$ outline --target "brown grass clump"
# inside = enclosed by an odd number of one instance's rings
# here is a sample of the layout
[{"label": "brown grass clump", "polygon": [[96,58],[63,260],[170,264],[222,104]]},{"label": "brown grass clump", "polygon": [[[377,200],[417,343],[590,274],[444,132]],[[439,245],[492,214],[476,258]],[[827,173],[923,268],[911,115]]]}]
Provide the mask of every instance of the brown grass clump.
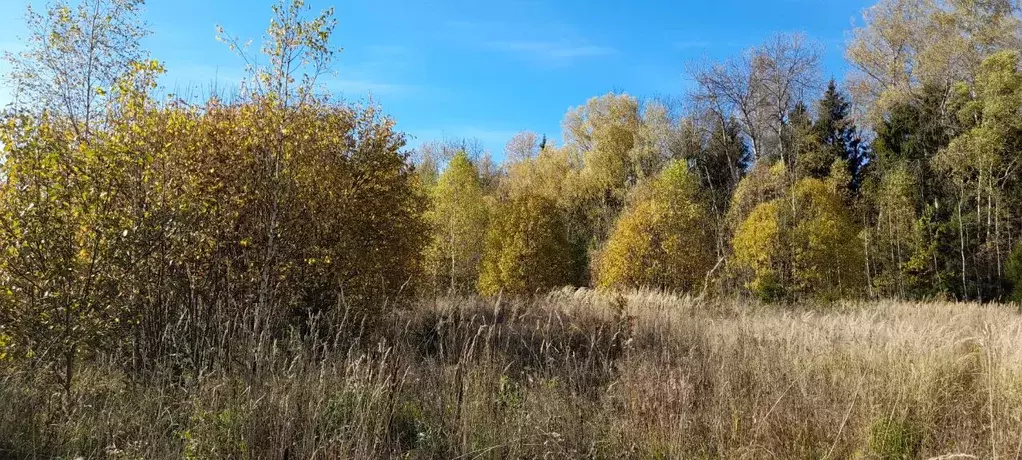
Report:
[{"label": "brown grass clump", "polygon": [[0,458],[84,457],[89,458],[619,458],[929,458],[954,455],[1016,458],[1022,449],[1022,317],[1010,306],[945,303],[870,302],[778,307],[738,301],[704,301],[645,291],[617,297],[586,290],[566,290],[531,299],[490,301],[473,298],[442,299],[393,313],[371,334],[350,323],[331,338],[296,332],[268,343],[264,339],[234,340],[229,359],[188,360],[170,353],[152,370],[137,372],[114,355],[86,359],[70,395],[26,359],[0,362]]}]

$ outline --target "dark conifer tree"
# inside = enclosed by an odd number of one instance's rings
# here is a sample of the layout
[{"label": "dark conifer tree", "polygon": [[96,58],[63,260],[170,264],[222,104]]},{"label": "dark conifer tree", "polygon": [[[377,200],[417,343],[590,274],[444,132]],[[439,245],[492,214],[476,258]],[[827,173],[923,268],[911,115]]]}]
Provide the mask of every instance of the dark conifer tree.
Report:
[{"label": "dark conifer tree", "polygon": [[870,161],[870,149],[850,116],[850,103],[838,88],[836,82],[832,79],[829,83],[827,89],[818,104],[818,113],[813,128],[820,142],[821,148],[828,158],[839,159],[847,163],[850,180],[850,186],[855,192],[861,187],[863,170]]}]

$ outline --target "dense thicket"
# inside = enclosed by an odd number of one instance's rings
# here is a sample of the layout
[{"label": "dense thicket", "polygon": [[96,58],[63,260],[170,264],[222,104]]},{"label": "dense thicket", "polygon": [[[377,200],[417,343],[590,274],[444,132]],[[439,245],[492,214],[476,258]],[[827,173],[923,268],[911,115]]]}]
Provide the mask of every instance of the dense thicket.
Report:
[{"label": "dense thicket", "polygon": [[[271,340],[310,317],[373,317],[382,306],[415,293],[428,228],[422,215],[427,207],[403,150],[405,139],[374,106],[358,107],[313,94],[315,75],[328,61],[329,14],[310,21],[301,20],[301,3],[278,5],[265,50],[269,65],[255,70],[250,88],[228,102],[214,96],[201,106],[152,97],[161,67],[156,61],[109,62],[120,55],[97,53],[87,37],[111,38],[112,31],[94,25],[108,20],[122,24],[140,21],[117,0],[80,3],[77,15],[58,3],[46,21],[35,23],[28,53],[11,58],[44,67],[61,65],[62,60],[37,60],[39,53],[70,53],[101,69],[103,79],[84,83],[103,90],[101,118],[82,106],[68,113],[50,109],[48,97],[39,105],[9,109],[0,128],[4,157],[0,189],[0,264],[2,328],[8,355],[35,357],[51,364],[69,388],[77,359],[95,352],[122,349],[139,368],[169,352],[165,329],[182,320],[194,325],[192,345],[228,339],[236,332],[214,318],[246,315],[255,320],[244,326]],[[26,77],[14,76],[14,83],[33,85],[40,91],[58,91]],[[65,47],[50,48],[54,37],[68,40]],[[83,27],[95,27],[83,37],[76,36]]]}]

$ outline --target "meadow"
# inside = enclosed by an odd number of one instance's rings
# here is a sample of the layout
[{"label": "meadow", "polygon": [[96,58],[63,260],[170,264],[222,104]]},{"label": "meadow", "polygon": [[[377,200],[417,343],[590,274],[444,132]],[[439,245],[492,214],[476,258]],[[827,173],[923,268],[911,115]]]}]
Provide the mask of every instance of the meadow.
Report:
[{"label": "meadow", "polygon": [[240,317],[220,344],[183,343],[192,324],[180,320],[162,335],[176,351],[146,373],[127,372],[116,356],[97,356],[84,362],[71,392],[66,394],[40,370],[18,365],[0,367],[0,458],[889,458],[1017,458],[1022,448],[1022,350],[1018,345],[1022,322],[1016,306],[939,302],[868,301],[778,307],[745,300],[706,300],[648,291],[619,295],[567,289],[527,299],[445,298],[394,311],[374,325],[349,324],[329,336],[296,332],[281,340],[245,333],[247,320]]},{"label": "meadow", "polygon": [[[236,87],[169,90],[168,62],[147,47],[172,48],[183,33],[155,34],[204,21],[186,7],[179,24],[149,25],[169,18],[145,15],[145,0],[57,0],[25,7],[23,39],[3,53],[0,83],[12,95],[0,110],[0,459],[669,458],[794,459],[1019,458],[1022,454],[1022,83],[1022,0],[877,0],[845,34],[846,78],[832,77],[833,43],[797,32],[772,35],[712,61],[688,55],[685,93],[660,95],[632,87],[566,103],[559,132],[504,130],[532,123],[511,118],[498,123],[508,138],[502,153],[447,128],[435,108],[453,109],[468,135],[499,115],[540,112],[567,95],[512,76],[492,101],[463,85],[501,73],[458,48],[456,74],[414,120],[429,119],[445,139],[424,139],[373,99],[353,99],[336,85],[356,74],[335,59],[342,51],[386,64],[407,60],[388,43],[402,27],[396,23],[368,25],[370,41],[336,42],[334,30],[369,18],[345,16],[349,5],[314,7],[302,0],[274,0],[265,34],[255,41],[217,25],[215,38],[246,64]],[[538,80],[596,89],[589,76],[548,78],[568,69],[553,65]],[[519,30],[528,41],[499,47],[573,55]],[[416,36],[416,56],[448,66]],[[629,53],[606,53],[605,73]],[[479,107],[480,113],[459,113],[453,102]]]}]

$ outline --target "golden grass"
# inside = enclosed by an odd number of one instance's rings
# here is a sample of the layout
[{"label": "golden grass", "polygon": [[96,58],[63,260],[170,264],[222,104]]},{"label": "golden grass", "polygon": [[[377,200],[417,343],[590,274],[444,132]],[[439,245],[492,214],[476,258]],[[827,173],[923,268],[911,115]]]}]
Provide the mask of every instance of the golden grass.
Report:
[{"label": "golden grass", "polygon": [[618,297],[587,290],[564,290],[530,300],[443,299],[391,314],[376,333],[329,345],[290,335],[254,352],[240,339],[231,362],[190,370],[182,357],[166,356],[159,372],[139,376],[100,356],[88,362],[71,396],[64,396],[27,363],[0,364],[0,424],[0,457],[72,456],[122,458],[368,458],[580,458],[1018,458],[1022,449],[1022,320],[1014,306],[932,302],[858,302],[780,307],[736,300],[708,301],[644,291]]}]

